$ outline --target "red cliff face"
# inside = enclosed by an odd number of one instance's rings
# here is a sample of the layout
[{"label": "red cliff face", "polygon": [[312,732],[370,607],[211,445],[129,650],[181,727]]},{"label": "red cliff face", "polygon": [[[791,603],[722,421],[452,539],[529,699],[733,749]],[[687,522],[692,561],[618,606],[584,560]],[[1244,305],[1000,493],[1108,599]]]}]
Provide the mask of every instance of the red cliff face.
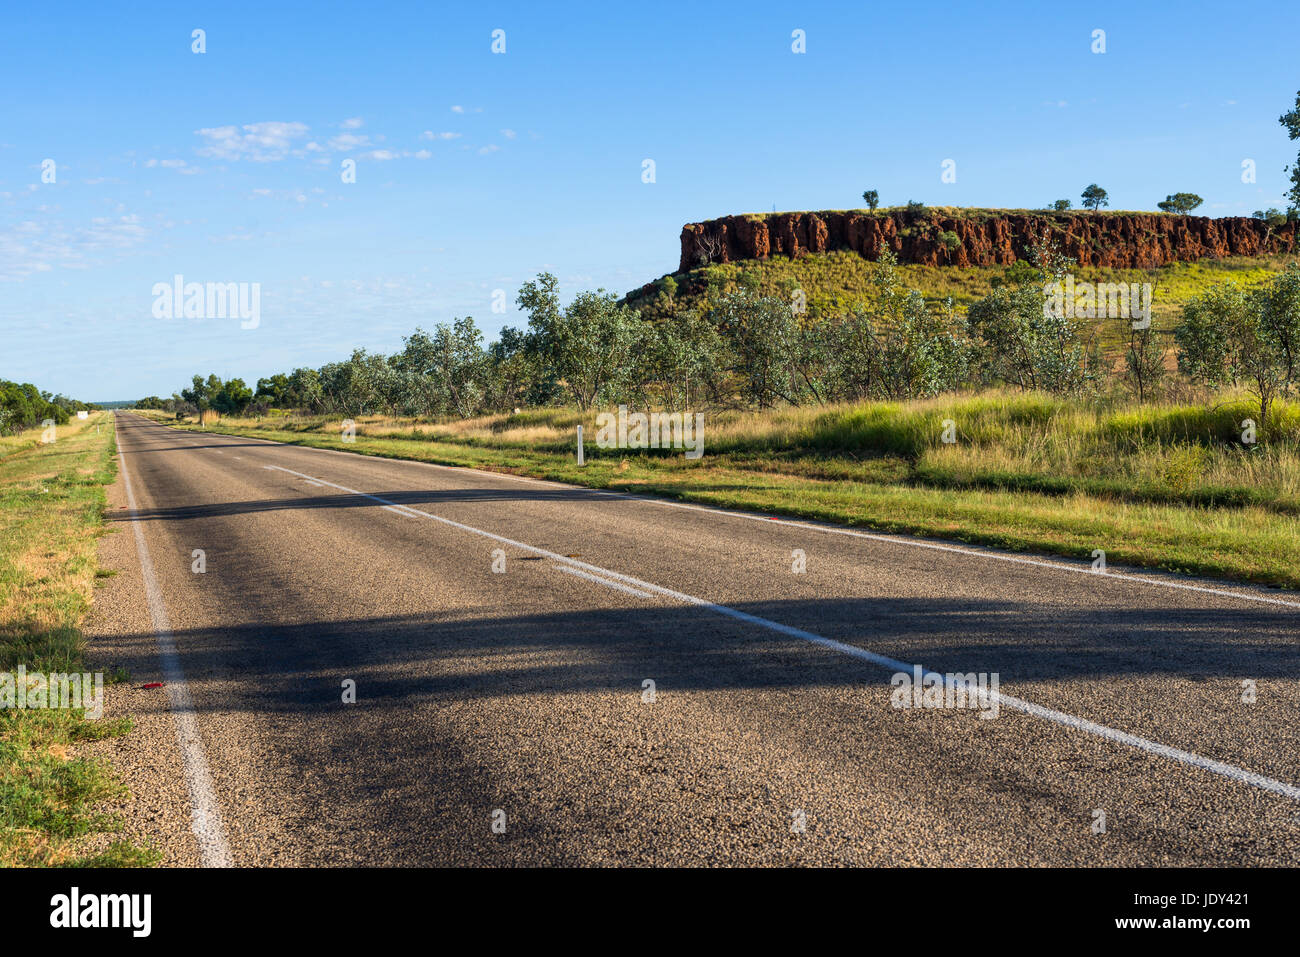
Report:
[{"label": "red cliff face", "polygon": [[[1171,262],[1223,257],[1297,252],[1297,228],[1295,222],[1271,229],[1264,221],[1248,218],[1219,218],[1137,213],[973,213],[957,219],[933,209],[917,214],[904,209],[885,212],[811,212],[734,216],[687,225],[682,229],[680,272],[708,264],[783,255],[790,257],[847,249],[875,261],[882,249],[893,249],[900,262],[928,265],[1004,265],[1029,257],[1030,238],[1049,231],[1062,253],[1081,264],[1117,268],[1151,268]],[[940,236],[947,231],[956,235],[959,243],[949,250]]]}]

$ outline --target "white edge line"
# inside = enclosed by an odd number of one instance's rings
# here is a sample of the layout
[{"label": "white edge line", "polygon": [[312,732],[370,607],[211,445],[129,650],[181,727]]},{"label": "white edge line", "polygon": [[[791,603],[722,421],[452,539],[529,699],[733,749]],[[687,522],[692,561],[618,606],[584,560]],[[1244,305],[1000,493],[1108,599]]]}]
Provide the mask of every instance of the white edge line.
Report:
[{"label": "white edge line", "polygon": [[[449,526],[549,558],[560,564],[582,569],[782,634],[802,640],[895,671],[912,672],[915,666],[874,652],[676,591],[626,575],[580,561],[443,517],[416,509],[407,510]],[[996,698],[1000,704],[1015,710],[1189,765],[1296,800],[1300,801],[1300,787],[1275,780],[1239,767],[1179,749],[998,692]],[[387,505],[395,504],[381,497],[358,491],[317,478],[322,484]],[[280,466],[264,466],[270,470],[278,470],[303,478],[314,478]]]},{"label": "white edge line", "polygon": [[903,533],[892,534],[865,532],[853,529],[740,511],[717,506],[680,502],[669,499],[572,485],[551,480],[481,469],[414,460],[361,455],[342,449],[322,448],[239,435],[230,436],[279,447],[348,455],[363,460],[370,458],[386,462],[400,463],[546,486],[571,492],[601,495],[665,507],[677,508],[819,532],[859,538],[900,546],[937,550],[979,558],[1044,568],[1120,582],[1183,590],[1252,602],[1300,609],[1300,601],[1292,601],[1244,592],[1110,571],[1101,574],[1091,568],[1005,554],[992,549],[967,548],[922,540]]},{"label": "white edge line", "polygon": [[192,699],[183,673],[170,623],[142,530],[130,477],[123,453],[119,446],[119,458],[145,589],[147,604],[156,636],[166,691],[174,721],[192,807],[192,830],[198,842],[203,865],[207,867],[232,867],[233,863],[218,802],[214,789]]},{"label": "white edge line", "polygon": [[[902,534],[875,533],[760,514],[755,514],[714,506],[680,502],[667,499],[565,484],[549,480],[433,463],[417,463],[439,468],[501,477],[516,481],[545,485],[574,492],[585,492],[661,506],[701,512],[819,532],[866,539],[895,545],[943,551],[975,557],[1046,568],[1076,574],[1108,578],[1114,581],[1177,589],[1287,607],[1300,608],[1300,601],[1291,601],[1243,592],[1114,572],[1097,572],[1091,568],[1005,554],[989,549],[968,548],[921,540]],[[289,446],[297,448],[311,448],[306,446]]]}]

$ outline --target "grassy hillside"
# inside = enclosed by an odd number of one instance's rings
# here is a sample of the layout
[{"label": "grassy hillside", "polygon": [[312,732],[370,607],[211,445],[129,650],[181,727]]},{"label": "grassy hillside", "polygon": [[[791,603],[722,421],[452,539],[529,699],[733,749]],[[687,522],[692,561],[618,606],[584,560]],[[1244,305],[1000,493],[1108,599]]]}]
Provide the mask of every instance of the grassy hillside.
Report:
[{"label": "grassy hillside", "polygon": [[[804,289],[810,320],[849,312],[856,303],[872,300],[871,274],[875,265],[853,252],[841,251],[790,259],[783,256],[713,265],[671,275],[627,295],[627,302],[650,319],[668,318],[679,310],[702,306],[709,297],[749,286],[762,293],[788,299],[796,288]],[[1283,268],[1290,258],[1280,257],[1237,257],[1168,265],[1150,270],[1122,270],[1075,266],[1073,270],[1077,282],[1151,282],[1153,291],[1153,326],[1168,331],[1176,321],[1183,304],[1216,283],[1231,280],[1249,287],[1266,281]],[[992,290],[996,282],[1007,280],[1007,266],[975,267],[902,265],[896,267],[901,283],[922,293],[935,304],[952,297],[960,313]],[[1104,348],[1115,351],[1126,334],[1125,320],[1096,320],[1095,326]],[[665,290],[675,286],[676,292],[669,296]]]},{"label": "grassy hillside", "polygon": [[[1094,549],[1106,550],[1110,563],[1198,573],[1300,588],[1300,404],[1279,404],[1268,445],[1241,446],[1237,425],[1254,407],[1249,399],[1221,396],[1214,406],[1065,401],[1044,396],[994,392],[905,403],[873,403],[764,412],[722,412],[706,417],[704,458],[690,462],[679,452],[587,449],[588,465],[580,470],[573,459],[574,429],[579,423],[594,437],[596,413],[552,408],[439,423],[369,417],[358,418],[355,444],[342,443],[338,418],[282,416],[261,421],[225,419],[210,430],[363,453],[515,472],[596,487],[664,495],[685,500],[1089,559]],[[941,441],[943,419],[955,421],[957,442]]]}]

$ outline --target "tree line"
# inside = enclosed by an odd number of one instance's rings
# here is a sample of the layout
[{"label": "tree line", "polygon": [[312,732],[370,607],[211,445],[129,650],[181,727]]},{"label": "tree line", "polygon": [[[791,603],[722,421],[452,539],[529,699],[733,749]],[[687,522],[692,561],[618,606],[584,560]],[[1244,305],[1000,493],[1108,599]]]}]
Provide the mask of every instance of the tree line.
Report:
[{"label": "tree line", "polygon": [[[488,345],[470,316],[413,332],[391,356],[358,349],[347,360],[271,375],[251,388],[240,379],[194,376],[191,385],[168,399],[149,397],[137,406],[183,413],[211,409],[229,415],[263,415],[273,409],[355,417],[368,414],[425,418],[468,417],[527,406],[570,405],[583,409],[624,403],[687,410],[926,398],[947,392],[1001,386],[1075,396],[1118,382],[1143,401],[1159,393],[1168,376],[1160,332],[1127,322],[1123,362],[1103,360],[1094,322],[1044,309],[1047,285],[1063,280],[1071,265],[1045,237],[1032,244],[1031,265],[1019,262],[962,316],[950,300],[935,305],[901,283],[894,256],[884,251],[873,268],[874,295],[839,315],[814,321],[803,311],[798,289],[789,299],[762,294],[753,282],[731,292],[719,292],[653,323],[606,291],[584,292],[562,305],[554,276],[546,272],[521,287],[516,301],[529,318],[526,329],[507,327]],[[1300,354],[1300,265],[1293,264],[1260,290],[1244,291],[1229,283],[1190,301],[1173,336],[1179,368],[1188,379],[1211,386],[1241,385],[1259,398],[1261,428],[1275,399],[1292,393]]]},{"label": "tree line", "polygon": [[57,424],[66,424],[73,412],[96,409],[93,405],[81,402],[60,394],[56,395],[40,390],[33,384],[0,380],[0,434],[13,434],[39,426],[49,420]]}]

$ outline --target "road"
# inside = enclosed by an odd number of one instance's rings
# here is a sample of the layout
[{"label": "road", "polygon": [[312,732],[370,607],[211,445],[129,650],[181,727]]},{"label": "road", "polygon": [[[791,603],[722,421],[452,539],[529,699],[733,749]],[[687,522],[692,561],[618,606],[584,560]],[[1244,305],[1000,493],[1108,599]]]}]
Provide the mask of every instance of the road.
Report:
[{"label": "road", "polygon": [[[110,699],[110,712],[135,714],[137,731],[103,745],[128,780],[132,828],[161,840],[171,864],[262,865],[1294,865],[1300,857],[1300,598],[1285,592],[1023,556],[622,496],[529,479],[172,429],[119,413],[121,466],[100,559],[119,573],[99,592],[89,625],[93,661],[130,670]],[[940,672],[998,675],[997,717],[969,708],[894,707],[892,676],[916,664]]]}]

